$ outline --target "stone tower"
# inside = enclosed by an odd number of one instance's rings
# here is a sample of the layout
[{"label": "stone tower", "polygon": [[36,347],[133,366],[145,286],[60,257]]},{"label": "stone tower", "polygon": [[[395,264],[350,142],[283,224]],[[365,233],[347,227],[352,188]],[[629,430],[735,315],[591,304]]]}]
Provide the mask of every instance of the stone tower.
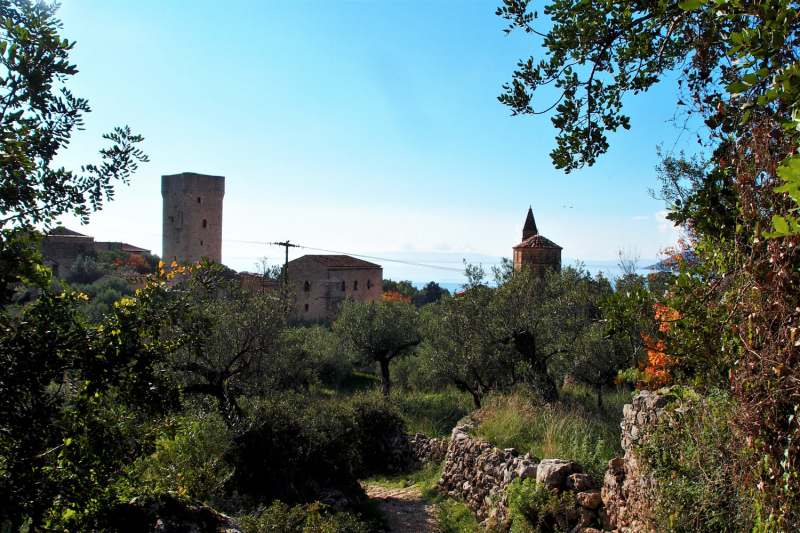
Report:
[{"label": "stone tower", "polygon": [[175,261],[179,263],[184,261],[197,262],[204,256],[216,262],[221,263],[222,219],[225,178],[221,176],[212,176],[186,172],[181,174],[162,176],[163,219],[162,242],[162,255],[164,263],[168,265]]},{"label": "stone tower", "polygon": [[561,269],[561,255],[562,247],[539,234],[530,206],[522,233],[522,242],[513,247],[513,257],[514,269],[518,270],[524,265],[531,266],[541,277],[548,268]]}]

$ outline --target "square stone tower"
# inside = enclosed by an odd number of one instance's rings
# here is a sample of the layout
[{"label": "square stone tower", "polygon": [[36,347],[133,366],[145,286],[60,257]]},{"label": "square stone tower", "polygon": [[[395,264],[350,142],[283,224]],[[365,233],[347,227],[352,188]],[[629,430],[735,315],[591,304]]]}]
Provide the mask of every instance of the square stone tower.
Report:
[{"label": "square stone tower", "polygon": [[195,262],[206,256],[216,262],[221,263],[222,219],[225,178],[221,176],[212,176],[186,172],[181,174],[162,176],[163,219],[162,242],[162,255],[164,263],[168,265],[175,261],[179,263],[186,261]]}]

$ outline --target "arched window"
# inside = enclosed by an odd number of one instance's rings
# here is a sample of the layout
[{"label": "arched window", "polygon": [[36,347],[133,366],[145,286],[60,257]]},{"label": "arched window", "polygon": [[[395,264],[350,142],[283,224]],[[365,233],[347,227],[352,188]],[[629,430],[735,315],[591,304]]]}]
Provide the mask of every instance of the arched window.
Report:
[{"label": "arched window", "polygon": [[371,281],[369,280],[367,280],[367,290],[370,290],[371,288]]},{"label": "arched window", "polygon": [[207,228],[207,220],[205,219],[203,219],[202,223],[202,227],[205,228]]},{"label": "arched window", "polygon": [[305,281],[304,285],[304,289],[302,289],[306,292],[309,292],[310,290],[310,283],[307,281]]},{"label": "arched window", "polygon": [[354,280],[353,287],[353,291],[358,290],[358,284],[357,279],[355,282]]},{"label": "arched window", "polygon": [[346,291],[346,285],[345,281],[342,281],[341,284],[341,289],[342,291]]},{"label": "arched window", "polygon": [[201,197],[199,197],[198,196],[197,201],[198,204],[201,203]]}]

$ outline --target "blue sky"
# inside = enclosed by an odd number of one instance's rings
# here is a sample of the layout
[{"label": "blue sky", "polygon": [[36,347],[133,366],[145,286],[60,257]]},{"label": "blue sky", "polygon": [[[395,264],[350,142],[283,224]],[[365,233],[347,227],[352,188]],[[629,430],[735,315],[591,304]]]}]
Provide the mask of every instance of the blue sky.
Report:
[{"label": "blue sky", "polygon": [[[127,187],[119,187],[115,201],[83,228],[66,218],[64,224],[104,240],[120,240],[161,251],[160,175],[189,171],[226,176],[223,234],[223,261],[238,270],[251,269],[258,256],[280,261],[283,251],[271,246],[238,241],[268,242],[287,239],[311,247],[422,261],[429,253],[444,253],[456,263],[469,254],[509,256],[519,237],[528,206],[532,204],[540,232],[564,247],[564,257],[592,262],[612,261],[620,247],[635,247],[648,259],[675,239],[675,233],[663,219],[664,204],[649,198],[646,188],[655,186],[656,145],[693,151],[696,144],[668,122],[675,112],[675,82],[666,82],[626,103],[633,129],[611,135],[611,149],[595,166],[566,175],[552,167],[549,155],[556,133],[547,117],[513,117],[496,99],[519,59],[542,52],[534,37],[517,32],[504,36],[505,21],[493,14],[500,1],[389,1],[257,2],[64,0],[59,15],[64,24],[63,36],[78,42],[71,57],[81,72],[69,83],[75,94],[88,98],[94,111],[59,162],[72,168],[95,160],[101,134],[125,123],[146,138],[143,148],[151,158]],[[402,270],[385,263],[385,277],[407,277],[416,281],[457,279],[458,274],[418,268]],[[543,94],[542,107],[549,106],[548,94]],[[298,250],[291,257],[315,252]]]}]

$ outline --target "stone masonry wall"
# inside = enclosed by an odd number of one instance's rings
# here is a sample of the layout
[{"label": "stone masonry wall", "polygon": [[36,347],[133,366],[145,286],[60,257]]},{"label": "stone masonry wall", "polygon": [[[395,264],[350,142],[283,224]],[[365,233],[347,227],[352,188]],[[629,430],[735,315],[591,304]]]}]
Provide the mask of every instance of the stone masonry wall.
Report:
[{"label": "stone masonry wall", "polygon": [[513,480],[519,478],[533,478],[546,485],[551,490],[574,491],[579,508],[571,519],[576,525],[574,531],[589,533],[593,531],[589,526],[598,524],[605,519],[600,492],[591,477],[581,472],[581,468],[576,462],[559,459],[542,460],[529,454],[521,455],[514,448],[500,449],[485,441],[472,439],[469,435],[470,425],[455,427],[448,448],[445,465],[438,487],[449,496],[464,500],[467,506],[487,525],[508,526],[508,503],[504,491]]},{"label": "stone masonry wall", "polygon": [[389,470],[396,471],[414,469],[431,464],[438,464],[445,458],[448,447],[448,441],[435,438],[429,438],[420,432],[415,435],[404,435],[393,438],[390,443]]},{"label": "stone masonry wall", "polygon": [[658,419],[663,409],[672,398],[649,391],[640,391],[633,399],[632,403],[624,406],[622,426],[622,447],[624,451],[624,457],[611,460],[605,476],[602,498],[608,516],[607,529],[624,533],[646,533],[654,531],[648,520],[649,513],[653,506],[657,488],[656,480],[641,469],[633,452],[633,446],[647,438],[647,427]]}]

